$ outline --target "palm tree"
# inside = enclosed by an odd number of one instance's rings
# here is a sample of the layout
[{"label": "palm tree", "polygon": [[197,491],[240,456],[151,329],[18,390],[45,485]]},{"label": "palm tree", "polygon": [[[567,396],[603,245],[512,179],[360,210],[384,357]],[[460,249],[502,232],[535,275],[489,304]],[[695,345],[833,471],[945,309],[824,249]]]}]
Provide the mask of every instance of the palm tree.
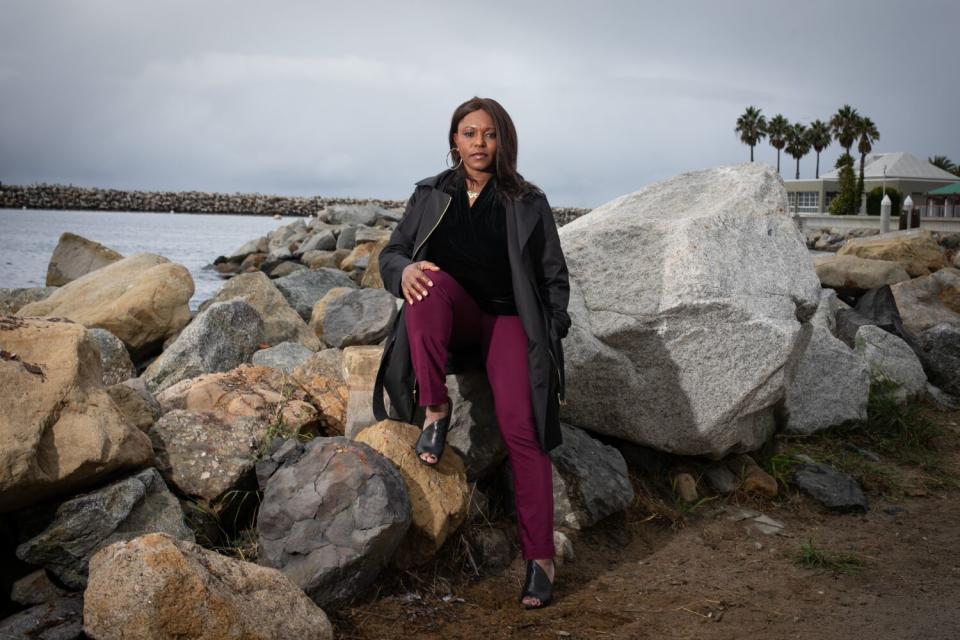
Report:
[{"label": "palm tree", "polygon": [[831,132],[840,145],[846,149],[846,154],[850,156],[850,149],[857,135],[857,123],[860,117],[856,110],[849,105],[844,104],[832,117],[830,121]]},{"label": "palm tree", "polygon": [[819,161],[821,152],[830,145],[832,138],[829,125],[823,122],[818,119],[811,123],[807,131],[808,141],[816,153],[816,167],[815,178],[819,179]]},{"label": "palm tree", "polygon": [[948,157],[939,155],[932,158],[928,158],[928,161],[933,165],[951,173],[958,174],[958,166],[953,163]]},{"label": "palm tree", "polygon": [[799,179],[799,165],[800,159],[810,151],[811,143],[810,143],[806,127],[800,123],[795,123],[787,129],[786,138],[786,152],[796,159],[796,172],[795,179]]},{"label": "palm tree", "polygon": [[856,132],[859,137],[858,150],[860,154],[859,184],[861,194],[863,190],[865,156],[872,151],[872,145],[879,140],[880,135],[875,125],[869,117],[859,117]]},{"label": "palm tree", "polygon": [[770,143],[777,151],[777,171],[780,172],[780,152],[784,147],[786,143],[786,133],[790,125],[787,119],[780,114],[776,114],[769,122],[767,128],[767,133]]},{"label": "palm tree", "polygon": [[739,116],[736,122],[735,133],[739,134],[741,142],[750,146],[750,161],[754,162],[754,148],[756,144],[766,136],[766,130],[767,122],[760,109],[753,106],[749,106],[742,115]]}]

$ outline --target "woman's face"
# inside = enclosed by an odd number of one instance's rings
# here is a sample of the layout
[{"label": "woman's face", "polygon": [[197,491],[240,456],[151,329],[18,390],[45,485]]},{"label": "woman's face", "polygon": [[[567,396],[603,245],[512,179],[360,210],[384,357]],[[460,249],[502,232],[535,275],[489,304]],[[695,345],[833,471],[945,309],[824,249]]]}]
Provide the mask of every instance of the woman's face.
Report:
[{"label": "woman's face", "polygon": [[488,172],[493,165],[497,147],[496,132],[493,119],[486,111],[479,109],[464,116],[458,124],[457,132],[453,136],[455,145],[466,168],[479,172]]}]

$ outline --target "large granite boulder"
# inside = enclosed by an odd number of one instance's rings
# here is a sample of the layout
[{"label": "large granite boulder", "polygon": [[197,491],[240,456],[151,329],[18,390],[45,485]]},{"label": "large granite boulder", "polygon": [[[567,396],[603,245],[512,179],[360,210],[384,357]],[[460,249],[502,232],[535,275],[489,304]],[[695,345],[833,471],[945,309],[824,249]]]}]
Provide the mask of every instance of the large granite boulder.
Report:
[{"label": "large granite boulder", "polygon": [[803,238],[787,211],[786,193],[777,173],[765,165],[749,164],[684,174],[612,201],[560,228],[560,237],[571,276],[570,314],[574,323],[566,340],[567,402],[560,415],[571,424],[674,453],[720,457],[731,451],[747,451],[759,447],[774,430],[773,407],[782,399],[804,343],[805,322],[814,314],[820,299],[820,285]]},{"label": "large granite boulder", "polygon": [[913,397],[923,394],[926,390],[927,378],[919,359],[911,348],[903,339],[875,326],[866,325],[859,328],[855,337],[855,350],[857,355],[866,365],[872,382],[892,385],[891,395],[902,403]]},{"label": "large granite boulder", "polygon": [[909,280],[910,276],[900,264],[893,261],[862,258],[852,255],[835,255],[815,258],[815,269],[822,286],[845,293],[854,294],[885,285],[890,285]]},{"label": "large granite boulder", "polygon": [[327,206],[318,216],[319,220],[332,224],[340,224],[369,226],[373,225],[384,210],[378,206],[370,204],[333,204]]},{"label": "large granite boulder", "polygon": [[96,553],[90,563],[90,577],[84,604],[84,631],[95,640],[154,640],[161,638],[208,640],[248,639],[253,640],[333,640],[333,631],[327,616],[288,579],[276,570],[229,558],[191,543],[158,533],[111,545]]},{"label": "large granite boulder", "polygon": [[930,231],[916,229],[912,230],[897,231],[870,237],[850,238],[838,252],[838,255],[852,255],[862,258],[897,262],[913,277],[923,276],[947,266],[945,254]]},{"label": "large granite boulder", "polygon": [[0,638],[8,639],[51,640],[87,640],[87,636],[83,634],[83,609],[84,603],[82,597],[74,595],[36,605],[0,621]]},{"label": "large granite boulder", "polygon": [[275,346],[260,350],[255,352],[251,359],[251,364],[266,366],[282,371],[289,374],[297,367],[311,357],[314,352],[300,344],[295,342],[284,342]]},{"label": "large granite boulder", "polygon": [[58,289],[57,287],[29,287],[25,288],[0,288],[0,315],[12,315],[25,305],[45,299]]},{"label": "large granite boulder", "polygon": [[948,267],[929,275],[894,285],[891,289],[904,326],[911,333],[918,334],[940,323],[948,323],[960,328],[960,269]]},{"label": "large granite boulder", "polygon": [[323,340],[323,323],[328,308],[331,302],[355,290],[347,287],[335,287],[327,292],[313,307],[309,324],[314,333],[319,339]]},{"label": "large granite boulder", "polygon": [[794,434],[809,434],[834,426],[866,419],[870,384],[870,378],[866,365],[845,343],[833,336],[827,328],[815,326],[808,344],[802,355],[794,376],[787,389],[785,405],[787,416],[785,431]]},{"label": "large granite boulder", "polygon": [[49,261],[46,277],[46,286],[62,286],[98,269],[123,259],[121,254],[99,243],[69,232],[65,232],[61,235]]},{"label": "large granite boulder", "polygon": [[60,495],[70,495],[86,488],[115,472],[147,466],[152,460],[152,451],[147,436],[129,424],[105,391],[97,345],[82,325],[67,321],[3,316],[0,320],[0,485],[0,513]]},{"label": "large granite boulder", "polygon": [[411,505],[411,524],[405,540],[396,553],[394,562],[401,567],[409,567],[424,563],[433,557],[450,535],[454,533],[467,517],[471,491],[467,482],[463,462],[454,451],[447,449],[436,467],[427,467],[418,461],[414,448],[421,431],[418,427],[397,421],[386,420],[366,428],[354,439],[368,445],[392,462],[399,470],[405,482]]},{"label": "large granite boulder", "polygon": [[59,505],[43,530],[18,546],[16,552],[19,558],[33,565],[42,566],[66,586],[75,590],[81,590],[86,586],[88,562],[95,552],[114,542],[131,539],[145,533],[163,532],[182,540],[194,541],[194,534],[186,525],[180,504],[154,468],[146,470],[91,492],[74,497]]},{"label": "large granite boulder", "polygon": [[292,376],[320,412],[321,431],[329,435],[344,435],[347,418],[349,393],[344,376],[343,363],[343,352],[338,349],[332,348],[317,352],[293,370]]},{"label": "large granite boulder", "polygon": [[321,347],[320,342],[303,320],[289,304],[268,276],[260,270],[235,276],[226,282],[213,298],[202,303],[198,310],[202,312],[213,303],[236,299],[242,299],[252,306],[262,318],[264,325],[264,342],[272,346],[289,341],[296,341],[314,352]]},{"label": "large granite boulder", "polygon": [[373,389],[383,350],[381,346],[352,346],[343,350],[343,373],[348,395],[344,434],[348,437],[354,437],[363,429],[377,422],[373,414]]},{"label": "large granite boulder", "polygon": [[575,529],[584,529],[615,513],[625,510],[634,499],[634,491],[629,478],[626,462],[617,449],[603,444],[580,429],[561,423],[564,444],[551,451],[553,466],[554,524]]},{"label": "large granite boulder", "polygon": [[228,371],[249,360],[264,338],[264,324],[256,310],[243,300],[237,299],[213,304],[195,318],[163,352],[146,369],[142,375],[151,391],[157,393],[182,380],[208,373]]},{"label": "large granite boulder", "polygon": [[319,268],[299,272],[278,279],[272,282],[304,321],[309,322],[314,305],[330,290],[336,287],[345,287],[356,288],[356,284],[341,270],[326,268]]},{"label": "large granite boulder", "polygon": [[371,585],[382,568],[390,561],[406,534],[411,522],[411,506],[403,478],[394,465],[367,445],[339,437],[313,439],[298,448],[266,482],[257,521],[262,562],[279,569],[322,607],[336,607],[349,601]]},{"label": "large granite boulder", "polygon": [[98,269],[79,278],[60,288],[44,300],[26,305],[16,313],[21,316],[65,317],[89,327],[98,327],[108,330],[126,344],[134,360],[139,360],[144,354],[157,349],[164,339],[186,326],[190,320],[189,301],[194,291],[194,283],[187,269],[156,254],[138,253]]},{"label": "large granite boulder", "polygon": [[397,316],[396,297],[382,289],[360,289],[353,290],[328,302],[323,319],[323,339],[327,344],[341,349],[352,345],[369,345],[378,343],[386,337]]},{"label": "large granite boulder", "polygon": [[87,331],[99,347],[101,366],[103,370],[103,382],[106,387],[136,377],[136,369],[125,346],[121,340],[105,329],[94,328]]},{"label": "large granite boulder", "polygon": [[960,326],[947,323],[942,323],[927,329],[919,335],[917,341],[922,357],[921,361],[932,383],[951,395],[960,396]]}]

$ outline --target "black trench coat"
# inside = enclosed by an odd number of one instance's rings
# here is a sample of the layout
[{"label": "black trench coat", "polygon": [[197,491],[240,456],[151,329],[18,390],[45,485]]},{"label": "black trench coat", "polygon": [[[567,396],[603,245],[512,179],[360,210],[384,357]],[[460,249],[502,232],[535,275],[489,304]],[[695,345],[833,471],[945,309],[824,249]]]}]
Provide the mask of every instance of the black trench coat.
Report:
[{"label": "black trench coat", "polygon": [[[559,407],[564,397],[564,364],[561,340],[565,337],[571,323],[566,310],[569,297],[569,280],[553,214],[545,196],[540,194],[520,200],[502,196],[506,214],[508,251],[516,306],[528,339],[528,361],[532,408],[541,448],[546,452],[562,443],[559,421]],[[424,259],[429,238],[449,206],[452,198],[440,188],[453,171],[447,170],[417,183],[402,218],[379,256],[379,266],[385,290],[402,299],[401,278],[403,269],[413,262]],[[374,415],[379,421],[388,418],[382,391],[387,392],[396,419],[410,423],[416,408],[416,380],[411,362],[402,309],[386,342],[375,385],[373,401]]]}]

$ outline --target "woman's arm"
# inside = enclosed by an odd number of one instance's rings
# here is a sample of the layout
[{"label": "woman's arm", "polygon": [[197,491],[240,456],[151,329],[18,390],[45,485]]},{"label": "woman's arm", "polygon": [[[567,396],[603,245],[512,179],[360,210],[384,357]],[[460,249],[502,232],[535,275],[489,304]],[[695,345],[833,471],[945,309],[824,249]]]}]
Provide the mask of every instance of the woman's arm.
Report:
[{"label": "woman's arm", "polygon": [[553,321],[553,329],[561,339],[566,336],[571,323],[567,310],[569,298],[569,280],[567,267],[560,243],[555,220],[547,199],[545,195],[537,201],[541,220],[530,239],[532,255],[538,283],[545,292]]}]

